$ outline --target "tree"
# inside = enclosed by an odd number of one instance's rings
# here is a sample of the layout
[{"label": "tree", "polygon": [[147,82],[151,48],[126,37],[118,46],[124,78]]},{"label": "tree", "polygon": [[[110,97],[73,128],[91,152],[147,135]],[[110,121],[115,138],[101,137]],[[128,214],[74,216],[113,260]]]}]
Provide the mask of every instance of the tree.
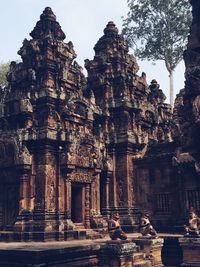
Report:
[{"label": "tree", "polygon": [[183,52],[185,48],[191,19],[190,5],[188,0],[127,0],[129,11],[126,18],[123,21],[123,28],[122,32],[128,42],[135,51],[135,55],[142,60],[146,59],[154,62],[158,60],[164,60],[166,68],[169,74],[170,86],[170,104],[173,105],[173,74],[176,67],[182,59]]},{"label": "tree", "polygon": [[0,87],[4,88],[7,84],[7,82],[6,75],[9,70],[10,62],[6,62],[8,63],[0,63]]}]

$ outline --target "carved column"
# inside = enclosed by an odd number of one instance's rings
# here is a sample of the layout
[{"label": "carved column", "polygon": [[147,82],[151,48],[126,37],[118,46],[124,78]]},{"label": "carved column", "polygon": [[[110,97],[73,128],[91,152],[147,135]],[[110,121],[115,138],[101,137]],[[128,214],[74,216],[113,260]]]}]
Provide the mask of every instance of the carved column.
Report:
[{"label": "carved column", "polygon": [[103,214],[107,215],[109,213],[110,201],[110,179],[112,176],[112,174],[110,174],[107,172],[105,172],[103,178],[102,176],[103,182],[102,180],[103,186],[103,193],[102,191],[103,196],[101,197],[102,205],[101,203],[102,207],[102,210]]},{"label": "carved column", "polygon": [[20,197],[19,208],[20,212],[24,211],[29,209],[29,175],[27,173],[23,173],[22,175],[21,173],[20,180]]},{"label": "carved column", "polygon": [[85,189],[85,226],[86,228],[90,228],[90,184],[86,184]]},{"label": "carved column", "polygon": [[116,166],[116,157],[114,154],[113,159],[113,169],[112,182],[113,189],[112,191],[113,201],[112,205],[110,202],[110,204],[115,207],[117,206],[117,181]]},{"label": "carved column", "polygon": [[73,169],[74,168],[69,168],[63,165],[61,168],[62,173],[64,190],[63,189],[64,197],[64,201],[63,199],[64,205],[64,220],[65,218],[64,226],[65,224],[64,229],[65,231],[72,230],[76,227],[75,226],[73,222],[71,220],[71,198],[72,184],[71,180]]},{"label": "carved column", "polygon": [[117,180],[117,188],[116,186],[117,197],[118,207],[128,207],[128,208],[132,207],[132,199],[136,197],[132,195],[133,193],[132,187],[133,171],[132,155],[131,155],[125,148],[123,152],[119,151],[117,158],[116,174]]},{"label": "carved column", "polygon": [[18,170],[18,174],[20,183],[20,192],[19,209],[19,213],[21,213],[23,211],[27,211],[29,210],[30,194],[30,176],[31,166],[23,166],[21,169],[21,166]]},{"label": "carved column", "polygon": [[30,208],[30,170],[31,170],[30,166],[22,166],[24,167],[19,167],[18,171],[18,175],[20,183],[20,187],[19,206],[19,213],[17,217],[17,219],[14,226],[14,230],[19,231],[25,231],[29,230],[29,220],[30,212],[29,214]]},{"label": "carved column", "polygon": [[109,191],[110,177],[108,176],[106,177],[105,186],[105,194],[106,192],[105,196],[106,200],[105,201],[105,207],[107,211],[109,208],[110,199],[109,198]]},{"label": "carved column", "polygon": [[46,172],[45,174],[46,168],[46,149],[44,149],[40,148],[36,153],[35,151],[35,164],[36,168],[35,173],[35,192],[34,211],[34,216],[37,221],[37,217],[40,216],[40,213],[43,213],[45,209],[45,190]]},{"label": "carved column", "polygon": [[34,204],[35,190],[35,174],[33,175],[31,175],[30,180],[30,198],[29,205],[30,211],[34,209]]},{"label": "carved column", "polygon": [[92,181],[91,188],[91,208],[98,212],[100,211],[100,172],[99,170],[95,170],[95,175]]},{"label": "carved column", "polygon": [[69,177],[69,176],[68,174],[65,180],[64,179],[65,187],[65,209],[66,219],[71,219],[71,181]]},{"label": "carved column", "polygon": [[92,180],[91,187],[91,208],[92,210],[96,210],[96,201],[95,192],[96,192],[95,189],[96,185],[95,182],[96,184],[95,177],[96,179],[95,175]]}]

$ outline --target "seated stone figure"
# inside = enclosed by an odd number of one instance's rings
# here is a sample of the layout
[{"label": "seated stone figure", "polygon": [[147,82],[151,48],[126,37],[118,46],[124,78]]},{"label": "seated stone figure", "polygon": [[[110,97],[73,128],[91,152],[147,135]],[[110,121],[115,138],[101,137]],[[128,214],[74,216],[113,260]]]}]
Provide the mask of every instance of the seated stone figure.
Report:
[{"label": "seated stone figure", "polygon": [[185,226],[186,236],[197,236],[199,235],[200,223],[200,219],[195,212],[196,211],[192,211],[189,213],[189,217],[187,222]]},{"label": "seated stone figure", "polygon": [[155,229],[153,227],[150,222],[150,217],[148,213],[144,213],[141,217],[140,222],[140,233],[141,233],[143,237],[153,238],[157,238],[157,233]]},{"label": "seated stone figure", "polygon": [[115,213],[116,214],[112,214],[110,221],[108,223],[108,231],[109,235],[112,240],[118,240],[116,239],[126,240],[127,238],[126,234],[125,234],[121,228],[121,226],[119,220],[119,215]]}]

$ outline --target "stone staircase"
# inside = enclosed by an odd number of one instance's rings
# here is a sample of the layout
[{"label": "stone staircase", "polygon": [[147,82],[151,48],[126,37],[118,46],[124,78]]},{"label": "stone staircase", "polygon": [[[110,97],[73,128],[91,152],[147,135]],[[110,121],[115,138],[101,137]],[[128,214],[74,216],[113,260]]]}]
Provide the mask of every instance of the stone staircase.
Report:
[{"label": "stone staircase", "polygon": [[136,252],[135,254],[134,252],[133,259],[133,266],[136,267],[151,267],[151,265],[150,261],[145,258],[145,254],[142,252]]},{"label": "stone staircase", "polygon": [[133,266],[136,267],[150,267],[152,266],[150,261],[146,258],[146,254],[141,250],[140,246],[136,246],[135,251],[133,255]]}]

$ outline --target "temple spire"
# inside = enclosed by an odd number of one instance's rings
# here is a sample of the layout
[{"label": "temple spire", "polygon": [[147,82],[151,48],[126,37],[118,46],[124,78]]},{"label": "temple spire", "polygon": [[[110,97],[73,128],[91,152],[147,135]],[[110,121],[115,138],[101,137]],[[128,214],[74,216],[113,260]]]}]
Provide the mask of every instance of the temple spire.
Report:
[{"label": "temple spire", "polygon": [[33,30],[30,34],[30,36],[34,39],[43,39],[49,37],[53,39],[59,40],[63,41],[64,40],[66,36],[65,35],[61,28],[60,24],[56,21],[56,17],[50,7],[46,7],[42,14],[41,13],[40,19]]},{"label": "temple spire", "polygon": [[105,35],[112,34],[118,34],[118,29],[114,23],[115,22],[109,21],[108,24],[107,23],[105,30],[104,28],[104,33]]}]

